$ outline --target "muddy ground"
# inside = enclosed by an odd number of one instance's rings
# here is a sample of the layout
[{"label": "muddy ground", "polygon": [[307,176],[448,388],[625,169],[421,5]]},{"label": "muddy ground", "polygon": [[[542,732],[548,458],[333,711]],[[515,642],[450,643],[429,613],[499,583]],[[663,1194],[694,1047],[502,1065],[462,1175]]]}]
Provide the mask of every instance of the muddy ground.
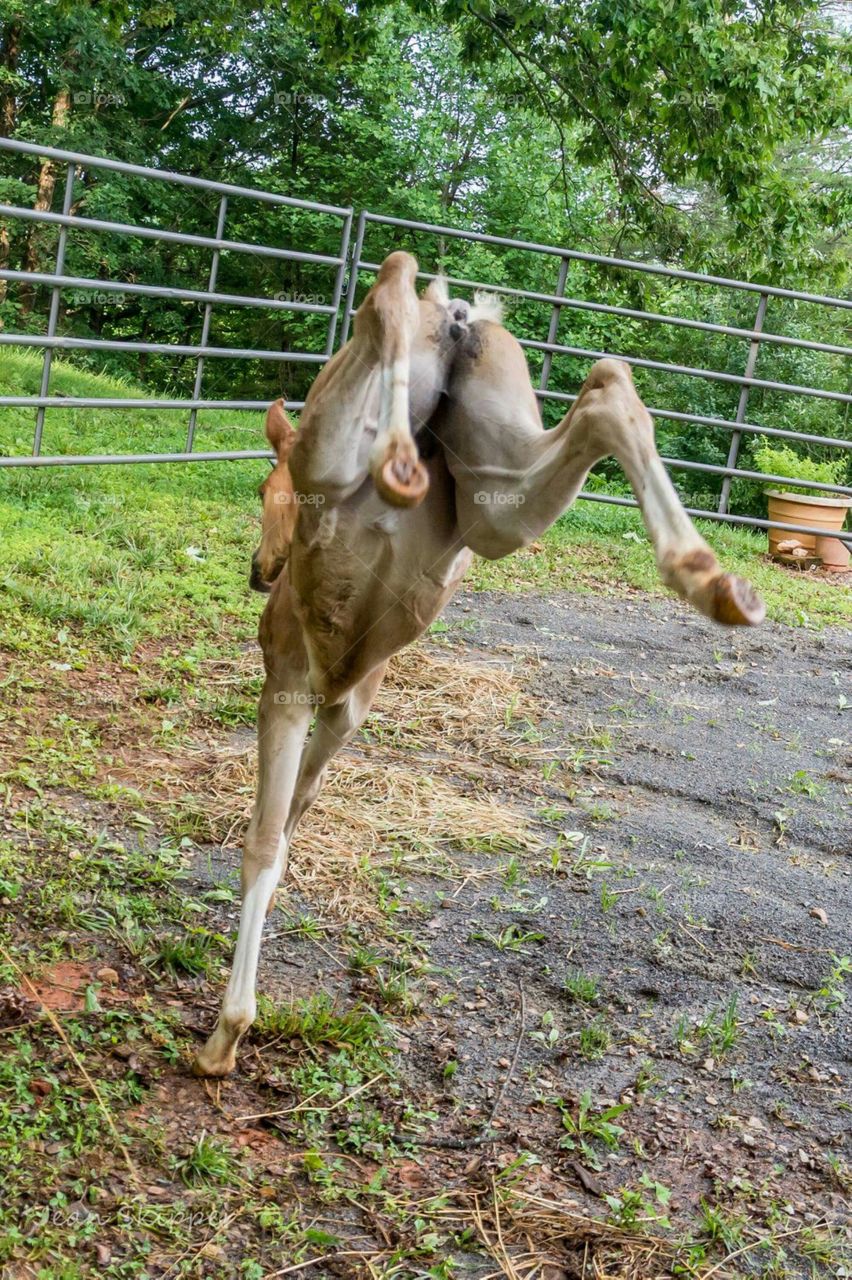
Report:
[{"label": "muddy ground", "polygon": [[[285,1255],[273,1270],[253,1228],[241,1222],[218,1234],[209,1254],[191,1253],[192,1275],[236,1275],[246,1259],[262,1255],[259,1275],[511,1278],[611,1276],[638,1239],[700,1239],[708,1253],[637,1251],[629,1274],[802,1277],[852,1274],[836,1237],[822,1262],[817,1240],[848,1225],[851,1039],[846,958],[851,952],[852,633],[766,627],[753,632],[719,630],[674,602],[563,595],[535,599],[469,592],[458,597],[430,644],[445,657],[515,667],[537,710],[527,724],[495,725],[493,750],[481,751],[455,779],[459,791],[497,796],[525,815],[535,847],[455,848],[452,877],[403,859],[390,884],[393,928],[375,945],[419,957],[397,1007],[387,1009],[399,1061],[397,1086],[364,1091],[384,1118],[383,1141],[368,1133],[353,1157],[351,1127],[337,1167],[353,1196],[323,1195],[317,1178],[285,1183],[325,1235],[295,1265]],[[278,1068],[289,1046],[250,1036],[234,1078],[212,1087],[191,1079],[185,1062],[155,1074],[144,1109],[177,1146],[206,1131],[249,1153],[275,1189],[304,1145],[296,1096]],[[325,989],[341,1009],[377,1003],[374,969],[352,970],[352,929],[329,917],[316,932],[278,928],[270,921],[261,964],[261,989],[280,1003]],[[410,1227],[397,1236],[389,1212],[367,1212],[355,1189],[376,1176],[393,1196],[466,1204],[476,1228],[428,1239],[420,1264],[412,1260]],[[170,1000],[196,1040],[211,1022],[219,995],[214,983],[184,981]],[[188,892],[205,893],[230,875],[238,852],[233,842],[201,848],[189,869]],[[97,944],[131,996],[151,981],[124,955]],[[528,1198],[522,1208],[493,1218],[494,1186],[515,1180]],[[323,903],[293,892],[279,905],[287,920],[323,916]],[[442,744],[434,741],[412,758],[428,772],[442,760]],[[213,926],[228,934],[236,925],[237,904],[222,902]],[[605,1253],[597,1253],[592,1218],[615,1224]],[[348,756],[366,760],[371,746],[361,738]],[[332,1116],[327,1131],[331,1166],[337,1138]],[[229,736],[237,746],[252,734],[241,728]],[[586,1105],[593,1122],[577,1132]]]}]

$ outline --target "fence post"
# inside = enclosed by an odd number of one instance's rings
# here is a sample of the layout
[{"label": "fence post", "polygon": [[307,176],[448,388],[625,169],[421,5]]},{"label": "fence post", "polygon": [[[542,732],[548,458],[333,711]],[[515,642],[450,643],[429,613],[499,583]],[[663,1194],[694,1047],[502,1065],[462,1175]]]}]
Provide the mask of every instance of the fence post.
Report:
[{"label": "fence post", "polygon": [[[56,335],[62,286],[57,285],[52,288],[47,330],[47,337],[52,338]],[[67,166],[62,210],[63,216],[69,216],[73,200],[73,188],[76,166],[75,162],[69,162]],[[50,379],[53,347],[47,346],[44,352],[43,367],[39,395],[44,398],[48,395]],[[61,225],[57,246],[55,275],[63,275],[68,229],[67,225]],[[40,455],[46,409],[45,405],[39,405],[37,412],[32,454],[36,456]],[[38,224],[33,229],[34,235]]]},{"label": "fence post", "polygon": [[341,347],[347,342],[353,312],[358,280],[358,268],[362,254],[366,223],[366,211],[362,211],[359,215],[354,248],[350,264],[350,273],[342,326],[340,343]]},{"label": "fence post", "polygon": [[[761,343],[757,338],[753,338],[749,347],[744,376],[748,378],[753,376]],[[732,477],[728,475],[723,478],[718,508],[718,514],[727,514],[732,482]],[[734,430],[731,439],[726,466],[730,468],[736,468],[742,433]],[[740,424],[745,421],[750,391],[749,385],[745,384],[741,388],[735,421]],[[761,293],[753,329],[754,333],[758,334],[762,331],[768,302],[768,294]]]},{"label": "fence post", "polygon": [[329,319],[325,356],[330,357],[333,353],[339,314],[339,310],[349,251],[353,212],[350,210],[345,219],[342,231],[340,247],[340,262],[336,274],[332,299],[333,313]]},{"label": "fence post", "polygon": [[[219,203],[215,236],[220,241],[223,237],[229,199],[223,195]],[[213,303],[208,301],[205,306],[200,343],[202,349],[208,345]],[[213,250],[208,280],[208,292],[214,292],[217,281],[220,252],[218,248]],[[203,355],[199,355],[196,366],[193,394],[193,401],[200,398],[203,377],[204,361]],[[192,452],[197,418],[197,410],[194,406],[190,411],[185,452]]]},{"label": "fence post", "polygon": [[[557,304],[553,304],[549,325],[547,340],[548,344],[553,344],[557,341],[559,324],[562,308]],[[543,391],[547,389],[552,363],[553,353],[549,351],[544,353],[539,389]],[[557,297],[564,297],[569,265],[568,258],[561,258],[560,267],[556,291]]]}]

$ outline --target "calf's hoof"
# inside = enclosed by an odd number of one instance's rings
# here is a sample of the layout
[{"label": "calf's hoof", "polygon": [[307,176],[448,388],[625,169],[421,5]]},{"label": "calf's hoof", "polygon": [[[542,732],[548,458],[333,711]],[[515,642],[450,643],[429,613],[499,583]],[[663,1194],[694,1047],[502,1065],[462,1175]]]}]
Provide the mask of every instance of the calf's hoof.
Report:
[{"label": "calf's hoof", "polygon": [[752,626],[758,625],[764,620],[766,611],[764,602],[748,582],[739,576],[731,574],[722,574],[712,582],[713,595],[711,615],[716,622],[725,625],[739,626],[743,625]]},{"label": "calf's hoof", "polygon": [[408,452],[396,451],[387,456],[373,476],[377,491],[382,498],[392,506],[407,508],[415,507],[422,501],[428,491],[429,479],[426,469],[417,457],[416,452]]},{"label": "calf's hoof", "polygon": [[231,1073],[236,1065],[236,1050],[243,1028],[227,1029],[220,1020],[212,1034],[194,1060],[191,1066],[192,1074],[198,1077],[223,1077]]},{"label": "calf's hoof", "polygon": [[215,1057],[207,1052],[207,1046],[205,1046],[192,1062],[191,1069],[193,1075],[200,1078],[220,1078],[228,1075],[236,1068],[236,1054],[235,1050],[224,1057]]}]

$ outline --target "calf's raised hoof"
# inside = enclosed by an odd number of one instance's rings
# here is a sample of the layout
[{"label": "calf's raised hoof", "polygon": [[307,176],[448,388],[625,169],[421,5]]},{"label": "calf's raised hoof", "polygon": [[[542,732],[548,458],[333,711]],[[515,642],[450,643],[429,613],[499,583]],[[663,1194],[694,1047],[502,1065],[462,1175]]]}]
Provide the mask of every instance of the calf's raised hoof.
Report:
[{"label": "calf's raised hoof", "polygon": [[411,508],[416,506],[424,499],[429,487],[429,477],[425,467],[417,458],[397,453],[387,456],[373,476],[377,491],[382,498],[391,505],[402,508]]},{"label": "calf's raised hoof", "polygon": [[764,602],[747,581],[736,575],[723,573],[712,582],[713,594],[710,616],[719,624],[737,626],[741,625],[756,626],[763,622],[766,612]]}]

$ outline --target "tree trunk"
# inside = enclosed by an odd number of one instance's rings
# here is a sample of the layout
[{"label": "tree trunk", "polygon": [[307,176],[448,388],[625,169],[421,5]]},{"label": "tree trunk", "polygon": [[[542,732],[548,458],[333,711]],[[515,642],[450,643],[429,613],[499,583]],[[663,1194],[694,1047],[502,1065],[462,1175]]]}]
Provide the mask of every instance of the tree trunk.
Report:
[{"label": "tree trunk", "polygon": [[[16,73],[22,33],[22,23],[20,19],[13,19],[6,25],[0,47],[0,65],[6,72],[6,88],[0,95],[0,135],[11,137],[15,128],[17,112],[17,106],[13,83]],[[8,268],[11,244],[8,224],[4,222],[0,227],[0,269]],[[7,293],[8,285],[5,280],[0,280],[0,303],[4,303]]]},{"label": "tree trunk", "polygon": [[5,28],[0,46],[0,65],[8,73],[5,79],[6,87],[0,95],[0,135],[10,137],[15,130],[17,107],[13,81],[16,74],[21,41],[23,23],[20,19],[12,19]]},{"label": "tree trunk", "polygon": [[[39,170],[36,198],[33,207],[35,211],[45,212],[50,210],[56,186],[56,163],[46,158]],[[53,104],[51,122],[54,128],[64,128],[67,122],[70,106],[70,92],[66,87],[58,91]],[[39,246],[39,223],[33,223],[28,234],[24,258],[24,269],[29,272],[38,270]],[[22,314],[27,315],[32,311],[35,297],[35,290],[29,285],[22,289]]]}]

